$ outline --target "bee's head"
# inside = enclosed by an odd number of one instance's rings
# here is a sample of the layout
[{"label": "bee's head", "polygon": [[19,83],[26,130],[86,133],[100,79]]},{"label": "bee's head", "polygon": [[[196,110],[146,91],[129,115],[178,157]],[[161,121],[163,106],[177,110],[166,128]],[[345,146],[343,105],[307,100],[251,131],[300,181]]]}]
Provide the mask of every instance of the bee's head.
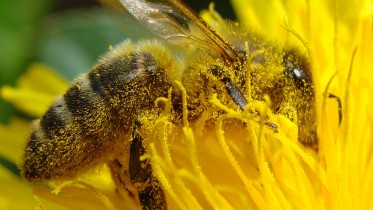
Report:
[{"label": "bee's head", "polygon": [[[315,100],[314,85],[312,75],[312,69],[308,58],[298,51],[298,50],[290,48],[291,49],[285,49],[282,57],[283,75],[285,79],[286,83],[289,88],[284,89],[291,91],[288,97],[284,96],[284,101],[285,101],[296,109],[297,115],[297,122],[299,129],[298,137],[300,142],[306,145],[315,146],[317,145],[316,122]],[[280,110],[284,103],[283,103],[276,109]]]},{"label": "bee's head", "polygon": [[[286,115],[291,120],[298,125],[299,129],[298,131],[299,141],[306,145],[310,145],[314,146],[317,142],[316,125],[315,98],[312,74],[312,69],[308,58],[302,53],[294,48],[286,48],[281,51],[281,48],[273,47],[266,42],[256,40],[250,43],[248,51],[241,47],[239,52],[246,58],[246,66],[241,71],[246,71],[250,76],[251,97],[256,100],[264,100],[264,96],[267,95],[271,98],[271,108],[274,113]],[[245,89],[244,82],[234,82],[227,90],[239,107],[246,105],[242,92]],[[244,80],[248,77],[244,76],[241,78]],[[293,110],[290,115],[289,109]],[[236,79],[231,81],[238,81]]]}]

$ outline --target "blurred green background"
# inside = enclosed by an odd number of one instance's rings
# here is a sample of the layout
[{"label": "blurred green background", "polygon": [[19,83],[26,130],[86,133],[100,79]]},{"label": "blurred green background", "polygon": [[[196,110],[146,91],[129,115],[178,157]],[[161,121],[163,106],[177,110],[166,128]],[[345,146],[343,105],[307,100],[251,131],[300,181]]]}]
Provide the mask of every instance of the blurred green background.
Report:
[{"label": "blurred green background", "polygon": [[[0,86],[7,85],[13,86],[18,78],[32,62],[41,62],[52,68],[70,82],[78,74],[88,71],[100,55],[107,51],[109,45],[115,45],[129,37],[134,39],[141,38],[147,38],[141,26],[127,15],[107,8],[97,1],[93,0],[40,0],[36,1],[22,0],[11,1],[3,0],[0,3]],[[6,123],[13,115],[22,115],[9,104],[0,98],[0,123]],[[235,19],[228,0],[219,0],[216,4],[216,9],[224,18]],[[203,0],[185,0],[197,12],[208,7],[211,1]]]}]

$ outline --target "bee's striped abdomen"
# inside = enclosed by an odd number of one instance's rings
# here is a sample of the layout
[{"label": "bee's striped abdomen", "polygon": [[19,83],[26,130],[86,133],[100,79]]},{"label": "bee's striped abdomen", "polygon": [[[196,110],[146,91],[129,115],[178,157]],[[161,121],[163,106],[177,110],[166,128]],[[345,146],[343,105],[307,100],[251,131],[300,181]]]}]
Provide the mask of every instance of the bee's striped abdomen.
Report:
[{"label": "bee's striped abdomen", "polygon": [[[39,122],[36,122],[26,148],[24,159],[23,172],[24,177],[30,181],[60,180],[72,178],[102,163],[110,163],[119,157],[123,164],[123,169],[113,171],[118,180],[118,187],[123,187],[134,200],[144,209],[166,209],[166,200],[161,185],[153,173],[150,162],[140,159],[146,153],[144,142],[135,121],[150,112],[154,114],[162,112],[155,107],[155,100],[160,97],[166,97],[172,85],[168,73],[174,74],[178,71],[171,56],[167,53],[162,45],[150,42],[145,42],[135,46],[130,42],[126,42],[117,49],[107,54],[93,69],[90,73],[80,76],[63,96],[56,100]],[[130,181],[130,188],[124,185],[127,176]],[[121,173],[126,169],[130,173]]]},{"label": "bee's striped abdomen", "polygon": [[75,83],[66,93],[63,97],[59,97],[52,105],[40,121],[40,123],[35,125],[26,149],[24,168],[24,175],[26,179],[33,180],[63,179],[73,177],[78,173],[87,169],[96,164],[103,158],[108,155],[114,145],[113,141],[118,138],[119,132],[115,125],[115,112],[103,95],[94,90],[98,86],[88,75],[84,75],[77,79]]},{"label": "bee's striped abdomen", "polygon": [[[114,157],[119,145],[119,150],[124,151],[129,148],[129,144],[126,140],[133,121],[142,114],[155,107],[154,102],[158,97],[166,97],[171,84],[164,70],[169,65],[173,65],[172,59],[159,44],[152,52],[147,50],[156,44],[152,42],[145,42],[136,46],[129,42],[124,43],[103,57],[90,73],[80,76],[65,94],[56,100],[39,122],[36,122],[27,144],[24,158],[23,173],[26,179],[31,181],[42,180],[54,180],[71,178],[101,163],[107,162],[110,156]],[[154,57],[153,51],[159,51],[157,55],[162,58]]]}]

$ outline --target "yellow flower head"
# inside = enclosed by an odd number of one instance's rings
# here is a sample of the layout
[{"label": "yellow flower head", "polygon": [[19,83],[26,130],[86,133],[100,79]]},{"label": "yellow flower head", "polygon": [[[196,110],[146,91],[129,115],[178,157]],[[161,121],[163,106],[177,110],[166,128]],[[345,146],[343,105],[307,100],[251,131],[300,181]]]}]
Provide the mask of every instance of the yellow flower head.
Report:
[{"label": "yellow flower head", "polygon": [[[370,209],[373,205],[369,195],[373,194],[372,143],[372,115],[368,108],[372,106],[371,94],[373,90],[372,78],[373,36],[373,1],[335,1],[328,3],[321,1],[273,1],[269,2],[240,0],[231,0],[240,23],[282,43],[302,47],[309,53],[313,69],[313,79],[316,91],[318,150],[306,147],[298,142],[298,127],[291,115],[274,114],[270,108],[271,100],[265,97],[265,101],[249,100],[243,111],[234,109],[224,103],[224,99],[214,96],[203,102],[210,104],[211,110],[207,110],[196,120],[188,120],[188,85],[175,80],[177,90],[171,90],[167,98],[158,98],[155,102],[156,106],[162,107],[162,113],[149,112],[137,120],[143,125],[139,131],[144,140],[146,152],[140,159],[150,161],[154,176],[158,180],[166,198],[169,209],[362,209]],[[34,186],[33,190],[40,205],[45,203],[37,198],[41,197],[72,209],[140,209],[139,203],[128,193],[138,186],[126,185],[125,175],[129,172],[118,170],[109,162],[88,173],[68,181],[47,183],[43,186]],[[11,102],[18,108],[32,115],[40,117],[51,103],[55,94],[62,94],[67,88],[66,84],[43,67],[34,65],[25,77],[21,78],[17,88],[1,87],[1,97]],[[180,124],[174,124],[175,120],[172,91],[181,92],[182,119]],[[222,19],[212,8],[202,14],[209,24],[216,27]],[[2,140],[16,135],[12,129],[20,123],[16,123],[0,127]],[[47,77],[56,89],[52,90],[48,84],[40,83],[38,88],[34,89],[33,76],[39,74],[36,78]],[[333,97],[328,97],[331,93],[341,100],[341,107]],[[9,159],[14,162],[19,160],[9,153]],[[8,156],[7,150],[0,150],[1,155]],[[38,107],[26,102],[36,100]],[[7,148],[15,146],[7,144]],[[31,91],[34,97],[30,97]]]}]

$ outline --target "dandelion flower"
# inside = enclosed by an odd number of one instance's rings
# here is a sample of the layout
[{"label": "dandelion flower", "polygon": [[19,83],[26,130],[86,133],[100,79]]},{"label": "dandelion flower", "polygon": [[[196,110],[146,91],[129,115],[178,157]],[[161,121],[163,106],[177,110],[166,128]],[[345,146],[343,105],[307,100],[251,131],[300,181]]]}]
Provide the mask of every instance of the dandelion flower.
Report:
[{"label": "dandelion flower", "polygon": [[[146,141],[147,154],[143,157],[150,160],[154,174],[159,181],[166,196],[168,209],[352,209],[370,209],[373,205],[368,196],[373,193],[372,144],[372,115],[368,108],[372,106],[371,94],[373,90],[372,78],[373,36],[373,1],[335,1],[327,3],[320,1],[273,1],[266,3],[255,1],[231,0],[240,22],[265,34],[302,46],[309,52],[312,62],[317,102],[319,147],[318,151],[302,146],[297,139],[298,126],[284,116],[274,115],[268,110],[268,116],[279,124],[277,133],[269,127],[253,121],[247,113],[226,107],[216,97],[207,102],[224,112],[211,127],[205,127],[203,116],[199,121],[187,121],[186,98],[183,99],[183,125],[174,125],[172,117],[170,98],[160,98],[155,102],[164,104],[164,111],[161,116],[149,114],[142,119],[145,123],[141,133]],[[43,186],[34,186],[34,192],[37,197],[42,197],[71,209],[141,209],[123,189],[117,189],[107,166],[104,164],[96,170],[67,182],[51,182]],[[52,101],[51,95],[62,93],[67,87],[63,81],[59,90],[50,94],[40,95],[45,88],[36,94],[40,107],[25,104],[23,100],[32,100],[21,94],[21,88],[2,87],[2,96],[19,108],[35,116],[40,116]],[[341,100],[341,106],[332,98],[327,98],[331,92]],[[250,105],[267,110],[265,102]],[[186,91],[182,83],[177,83],[180,91],[186,97]],[[203,17],[216,14],[212,10]],[[338,113],[342,113],[342,120],[340,125]],[[44,71],[42,76],[49,75],[48,71]],[[32,87],[27,87],[24,91],[31,91]],[[6,154],[5,150],[0,150],[0,154]],[[12,161],[16,162],[18,158],[12,157]],[[13,130],[8,135],[13,135]]]}]

